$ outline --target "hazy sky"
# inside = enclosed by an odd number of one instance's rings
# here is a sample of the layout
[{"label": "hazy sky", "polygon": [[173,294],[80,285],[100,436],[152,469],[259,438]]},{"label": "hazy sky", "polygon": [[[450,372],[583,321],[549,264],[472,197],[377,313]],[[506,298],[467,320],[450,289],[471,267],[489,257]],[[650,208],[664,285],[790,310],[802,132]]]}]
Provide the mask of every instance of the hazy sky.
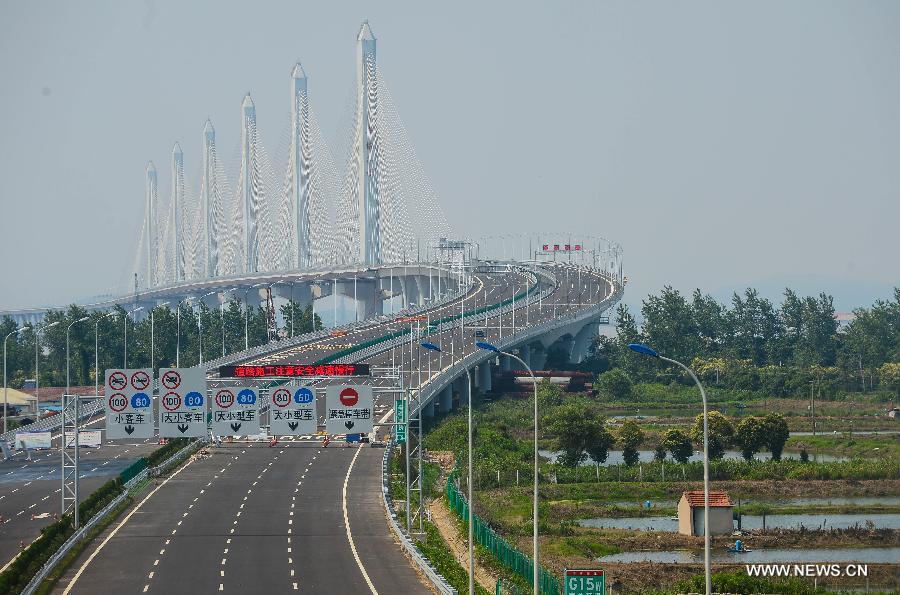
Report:
[{"label": "hazy sky", "polygon": [[0,240],[2,244],[1,307],[61,304],[115,289],[131,266],[144,206],[144,168],[151,158],[160,170],[161,197],[168,197],[168,158],[174,140],[183,144],[187,173],[198,179],[202,123],[211,116],[226,163],[239,142],[240,100],[249,89],[253,95],[263,138],[270,147],[279,143],[289,110],[289,72],[300,58],[309,76],[311,103],[328,138],[341,130],[355,75],[355,34],[367,17],[378,40],[378,61],[403,120],[456,232],[469,235],[534,230],[568,230],[600,233],[623,244],[630,304],[667,283],[689,292],[695,285],[720,296],[752,284],[771,294],[787,283],[803,291],[830,290],[844,309],[869,303],[900,282],[900,7],[897,1],[649,2],[377,2],[21,2],[3,0],[0,15]]}]

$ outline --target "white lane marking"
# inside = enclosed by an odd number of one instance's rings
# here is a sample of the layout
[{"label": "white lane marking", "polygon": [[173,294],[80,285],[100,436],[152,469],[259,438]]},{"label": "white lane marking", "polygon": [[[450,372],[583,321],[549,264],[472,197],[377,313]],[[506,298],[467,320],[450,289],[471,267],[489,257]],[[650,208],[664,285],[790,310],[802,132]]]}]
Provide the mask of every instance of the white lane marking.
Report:
[{"label": "white lane marking", "polygon": [[[195,459],[191,458],[188,462],[167,478],[158,486],[154,489],[134,508],[129,513],[110,533],[91,554],[78,570],[63,592],[63,595],[68,595],[82,574],[93,560],[107,544],[130,519],[156,492],[167,484],[172,479],[193,463]],[[146,585],[145,591],[150,586]],[[170,541],[166,539],[166,545]]]},{"label": "white lane marking", "polygon": [[373,584],[362,563],[356,548],[352,535],[350,527],[347,504],[347,491],[350,475],[354,465],[362,449],[357,448],[349,466],[343,485],[342,494],[342,502],[344,522],[348,541],[354,558],[370,590],[373,595],[379,595]]}]

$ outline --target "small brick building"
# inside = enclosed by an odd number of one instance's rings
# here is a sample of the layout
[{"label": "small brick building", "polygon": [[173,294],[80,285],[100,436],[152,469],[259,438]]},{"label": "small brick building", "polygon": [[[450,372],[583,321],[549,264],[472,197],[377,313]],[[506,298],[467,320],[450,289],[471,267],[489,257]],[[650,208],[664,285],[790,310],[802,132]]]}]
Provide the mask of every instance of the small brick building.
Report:
[{"label": "small brick building", "polygon": [[[697,491],[684,491],[678,505],[678,533],[693,536],[702,536],[704,532],[704,493],[701,489]],[[709,491],[709,503],[710,535],[732,534],[733,530],[733,504],[726,492],[722,491]]]}]

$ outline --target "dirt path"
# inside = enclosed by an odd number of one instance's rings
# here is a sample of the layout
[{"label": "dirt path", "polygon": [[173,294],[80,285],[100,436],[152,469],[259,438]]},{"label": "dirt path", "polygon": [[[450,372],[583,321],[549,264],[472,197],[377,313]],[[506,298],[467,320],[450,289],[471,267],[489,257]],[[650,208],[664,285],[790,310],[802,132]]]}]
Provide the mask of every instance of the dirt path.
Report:
[{"label": "dirt path", "polygon": [[[431,515],[431,519],[437,528],[453,554],[468,574],[469,569],[468,558],[468,546],[466,537],[459,531],[456,521],[448,507],[445,498],[441,497],[430,502],[427,507]],[[497,579],[479,564],[476,556],[475,575],[476,582],[490,592],[494,591]]]}]

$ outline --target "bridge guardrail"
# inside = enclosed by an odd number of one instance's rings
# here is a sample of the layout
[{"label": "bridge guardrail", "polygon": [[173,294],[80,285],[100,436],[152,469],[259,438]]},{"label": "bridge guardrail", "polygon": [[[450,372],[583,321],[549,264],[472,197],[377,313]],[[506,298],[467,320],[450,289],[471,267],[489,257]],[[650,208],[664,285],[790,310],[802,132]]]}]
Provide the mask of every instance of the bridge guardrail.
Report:
[{"label": "bridge guardrail", "polygon": [[164,462],[155,467],[145,469],[124,484],[123,491],[92,517],[69,538],[47,561],[22,591],[23,595],[32,595],[60,562],[97,524],[120,505],[125,499],[132,488],[149,476],[156,476],[163,470],[208,442],[208,438],[200,438],[174,454]]},{"label": "bridge guardrail", "polygon": [[[384,322],[376,317],[367,319],[296,336],[290,339],[266,343],[246,350],[226,355],[204,363],[208,374],[221,365],[226,365],[277,352],[289,347],[300,345],[312,341],[328,337],[336,330],[356,331],[381,324]],[[392,313],[392,316],[413,316],[432,308],[441,307],[460,298],[471,290],[474,285],[474,280],[461,291],[449,293],[444,298],[427,305],[423,304],[408,307]],[[432,266],[429,262],[410,266]]]},{"label": "bridge guardrail", "polygon": [[390,493],[390,482],[389,463],[394,447],[394,441],[390,440],[384,454],[382,462],[382,499],[391,529],[409,556],[440,594],[445,595],[457,595],[457,591],[438,572],[421,553],[406,533],[402,530],[397,521],[397,515],[394,510],[392,497]]}]

